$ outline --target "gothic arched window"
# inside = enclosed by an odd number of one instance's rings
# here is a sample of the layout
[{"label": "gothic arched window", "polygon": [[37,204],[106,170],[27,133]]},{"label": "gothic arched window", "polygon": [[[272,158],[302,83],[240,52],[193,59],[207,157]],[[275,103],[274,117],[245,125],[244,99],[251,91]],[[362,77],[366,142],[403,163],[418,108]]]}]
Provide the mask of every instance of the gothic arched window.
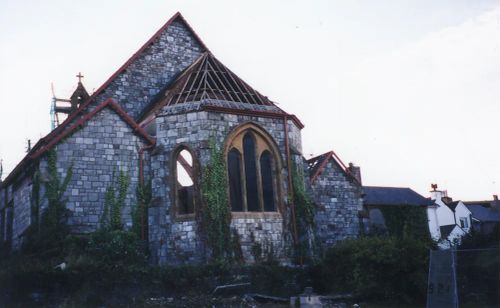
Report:
[{"label": "gothic arched window", "polygon": [[228,175],[230,194],[230,200],[232,211],[243,211],[242,191],[241,182],[241,163],[240,165],[241,158],[241,154],[237,149],[233,148],[228,154]]},{"label": "gothic arched window", "polygon": [[174,159],[175,163],[174,168],[174,195],[176,214],[180,216],[194,214],[195,210],[196,200],[195,196],[196,190],[196,181],[193,155],[191,153],[186,147],[181,147],[175,152]]},{"label": "gothic arched window", "polygon": [[277,209],[278,199],[277,190],[279,177],[277,164],[278,157],[277,148],[267,136],[256,127],[247,127],[245,126],[241,129],[237,130],[229,141],[227,148],[227,163],[229,186],[229,193],[231,208],[233,212],[275,212]]}]

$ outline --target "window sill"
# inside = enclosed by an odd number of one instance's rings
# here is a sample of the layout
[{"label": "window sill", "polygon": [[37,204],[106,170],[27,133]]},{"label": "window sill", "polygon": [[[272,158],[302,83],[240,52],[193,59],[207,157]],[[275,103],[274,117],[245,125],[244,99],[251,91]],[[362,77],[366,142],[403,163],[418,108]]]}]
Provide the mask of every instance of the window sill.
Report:
[{"label": "window sill", "polygon": [[195,214],[193,213],[191,214],[176,214],[175,217],[175,222],[178,222],[191,221],[195,220]]},{"label": "window sill", "polygon": [[231,215],[232,219],[244,219],[248,218],[255,219],[279,219],[283,218],[280,212],[232,212]]}]

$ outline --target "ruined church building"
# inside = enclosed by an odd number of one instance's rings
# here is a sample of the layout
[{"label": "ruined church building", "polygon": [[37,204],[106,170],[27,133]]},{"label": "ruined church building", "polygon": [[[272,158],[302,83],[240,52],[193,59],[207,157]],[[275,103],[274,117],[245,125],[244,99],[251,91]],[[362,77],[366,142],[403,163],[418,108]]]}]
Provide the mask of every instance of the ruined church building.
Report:
[{"label": "ruined church building", "polygon": [[[362,208],[360,168],[344,165],[332,151],[306,161],[302,154],[301,131],[303,125],[297,117],[286,112],[233,73],[212,54],[181,15],[177,13],[93,94],[89,96],[80,81],[73,97],[73,103],[67,119],[39,141],[0,185],[0,238],[3,249],[20,250],[27,228],[36,218],[31,208],[33,176],[37,170],[42,182],[47,180],[47,154],[53,149],[57,154],[57,168],[62,178],[71,165],[74,173],[65,192],[66,206],[69,211],[68,223],[74,233],[83,234],[95,231],[100,225],[106,190],[112,183],[114,170],[121,170],[131,178],[122,214],[124,227],[132,227],[131,211],[137,204],[136,190],[140,182],[152,181],[152,199],[147,218],[149,252],[153,264],[174,264],[203,262],[208,254],[197,216],[204,205],[201,179],[211,155],[211,144],[215,142],[224,155],[228,181],[227,194],[231,211],[231,228],[239,237],[244,259],[253,263],[252,244],[258,243],[265,247],[272,246],[277,258],[285,262],[290,260],[289,248],[293,246],[292,205],[290,197],[291,169],[295,164],[304,170],[306,187],[312,198],[315,210],[314,227],[317,240],[325,249],[340,240],[357,236],[361,227],[359,212]],[[47,207],[47,200],[42,200],[41,208]]]}]

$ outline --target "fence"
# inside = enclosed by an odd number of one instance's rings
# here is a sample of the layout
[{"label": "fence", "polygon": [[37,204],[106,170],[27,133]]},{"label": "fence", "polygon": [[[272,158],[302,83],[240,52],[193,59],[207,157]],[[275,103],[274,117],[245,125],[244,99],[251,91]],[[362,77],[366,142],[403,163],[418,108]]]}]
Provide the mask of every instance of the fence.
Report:
[{"label": "fence", "polygon": [[468,249],[458,250],[454,249],[444,250],[430,251],[430,258],[428,288],[427,303],[427,308],[466,307],[500,307],[500,248],[487,248],[485,249]]}]

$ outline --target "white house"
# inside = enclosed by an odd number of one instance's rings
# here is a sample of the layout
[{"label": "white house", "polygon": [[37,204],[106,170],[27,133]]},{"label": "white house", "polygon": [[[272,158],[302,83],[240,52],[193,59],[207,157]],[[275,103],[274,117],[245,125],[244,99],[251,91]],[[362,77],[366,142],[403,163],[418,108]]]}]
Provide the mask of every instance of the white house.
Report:
[{"label": "white house", "polygon": [[430,192],[432,201],[434,201],[433,205],[427,207],[427,212],[431,237],[435,240],[439,242],[439,246],[444,249],[448,248],[455,243],[459,242],[461,237],[469,232],[471,228],[471,212],[462,201],[457,201],[453,202],[452,198],[448,197],[447,191],[437,190],[437,185],[433,185],[433,190]]}]

